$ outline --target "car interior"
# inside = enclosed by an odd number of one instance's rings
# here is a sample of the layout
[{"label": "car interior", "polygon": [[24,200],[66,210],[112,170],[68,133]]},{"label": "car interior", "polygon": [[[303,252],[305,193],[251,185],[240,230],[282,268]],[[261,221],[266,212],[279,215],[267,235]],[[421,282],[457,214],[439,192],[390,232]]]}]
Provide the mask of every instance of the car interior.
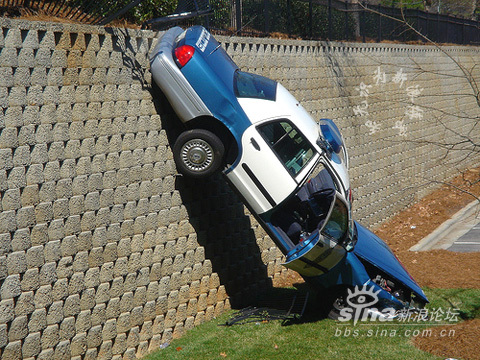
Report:
[{"label": "car interior", "polygon": [[335,185],[331,177],[326,169],[322,169],[319,173],[300,188],[298,192],[288,199],[271,215],[271,224],[278,233],[282,235],[283,240],[293,248],[302,241],[321,229],[326,219],[335,197]]}]

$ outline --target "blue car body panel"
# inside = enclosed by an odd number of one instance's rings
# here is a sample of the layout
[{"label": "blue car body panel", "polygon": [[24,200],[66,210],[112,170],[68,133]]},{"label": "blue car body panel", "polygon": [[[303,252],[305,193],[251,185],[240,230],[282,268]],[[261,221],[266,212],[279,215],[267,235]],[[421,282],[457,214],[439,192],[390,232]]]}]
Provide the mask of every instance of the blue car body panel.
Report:
[{"label": "blue car body panel", "polygon": [[204,28],[200,26],[194,26],[186,30],[186,33],[184,41],[186,45],[193,46],[202,53],[207,66],[215,72],[218,77],[227,87],[230,93],[234,94],[233,87],[233,80],[234,74],[238,67],[213,36],[208,37],[208,41],[203,42],[202,41],[199,48],[198,39],[203,37],[201,35],[206,33]]},{"label": "blue car body panel", "polygon": [[358,240],[353,252],[357,256],[383,271],[394,278],[413,291],[418,296],[428,303],[428,301],[424,293],[417,283],[413,279],[383,240],[358,223],[355,224],[358,232]]},{"label": "blue car body panel", "polygon": [[344,259],[326,274],[310,279],[313,282],[326,287],[338,285],[362,286],[364,285],[373,286],[375,291],[380,290],[378,297],[385,300],[402,307],[402,303],[389,293],[372,281],[370,276],[367,271],[362,260],[375,267],[401,283],[419,297],[423,302],[428,303],[428,299],[422,290],[405,269],[387,245],[381,239],[358,223],[355,222],[358,234],[358,239],[353,251],[348,253]]},{"label": "blue car body panel", "polygon": [[187,30],[183,44],[195,47],[195,53],[191,60],[180,70],[215,117],[223,123],[231,131],[241,151],[241,138],[245,130],[252,124],[240,105],[237,100],[233,86],[234,82],[234,76],[238,68],[218,42],[211,36],[205,46],[200,49],[197,45],[198,39],[203,31],[202,27],[197,26]]}]

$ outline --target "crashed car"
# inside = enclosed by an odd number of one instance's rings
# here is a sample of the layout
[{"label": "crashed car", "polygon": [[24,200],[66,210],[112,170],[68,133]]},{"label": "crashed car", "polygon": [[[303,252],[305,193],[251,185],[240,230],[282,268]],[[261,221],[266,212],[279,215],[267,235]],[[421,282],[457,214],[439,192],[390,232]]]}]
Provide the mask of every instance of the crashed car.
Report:
[{"label": "crashed car", "polygon": [[428,302],[425,294],[399,262],[384,242],[352,219],[352,194],[348,173],[348,153],[338,127],[329,119],[314,120],[292,95],[279,83],[267,78],[240,70],[213,36],[202,26],[194,26],[185,30],[175,27],[161,34],[150,56],[152,78],[166,96],[185,128],[173,144],[173,154],[179,173],[192,178],[207,178],[220,170],[229,184],[241,197],[246,205],[285,256],[285,266],[296,271],[310,283],[322,289],[331,289],[339,287],[371,286],[385,304],[398,308],[411,307],[414,301],[420,306]]}]

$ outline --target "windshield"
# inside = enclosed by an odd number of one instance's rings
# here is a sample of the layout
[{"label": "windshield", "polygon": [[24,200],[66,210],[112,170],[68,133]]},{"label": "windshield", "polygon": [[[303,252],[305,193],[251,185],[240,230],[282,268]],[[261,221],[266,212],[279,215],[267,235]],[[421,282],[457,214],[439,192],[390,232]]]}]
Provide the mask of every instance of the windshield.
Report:
[{"label": "windshield", "polygon": [[290,174],[293,176],[297,175],[305,166],[315,153],[314,149],[307,139],[287,120],[278,120],[258,127],[259,132],[270,146],[277,156],[285,166]]}]

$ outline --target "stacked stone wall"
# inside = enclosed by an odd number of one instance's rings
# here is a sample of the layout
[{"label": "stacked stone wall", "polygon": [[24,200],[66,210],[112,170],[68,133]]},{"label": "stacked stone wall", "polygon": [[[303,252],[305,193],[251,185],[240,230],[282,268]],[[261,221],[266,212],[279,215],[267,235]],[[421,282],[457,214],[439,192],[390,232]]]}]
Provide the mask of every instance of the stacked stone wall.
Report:
[{"label": "stacked stone wall", "polygon": [[[136,358],[233,306],[240,306],[272,284],[272,278],[283,272],[281,254],[219,175],[202,184],[177,176],[170,147],[179,123],[162,94],[151,83],[148,56],[157,36],[156,32],[0,19],[0,354],[3,359]],[[458,170],[478,165],[478,155],[446,151],[434,144],[452,140],[459,133],[470,132],[479,107],[468,94],[471,90],[457,63],[474,71],[473,78],[478,80],[479,47],[448,47],[448,56],[435,47],[409,45],[328,43],[293,40],[253,39],[218,37],[240,68],[276,79],[289,89],[315,118],[333,117],[342,130],[350,152],[350,168],[355,197],[355,217],[372,228],[431,190],[433,181],[443,181],[457,174]]]}]

